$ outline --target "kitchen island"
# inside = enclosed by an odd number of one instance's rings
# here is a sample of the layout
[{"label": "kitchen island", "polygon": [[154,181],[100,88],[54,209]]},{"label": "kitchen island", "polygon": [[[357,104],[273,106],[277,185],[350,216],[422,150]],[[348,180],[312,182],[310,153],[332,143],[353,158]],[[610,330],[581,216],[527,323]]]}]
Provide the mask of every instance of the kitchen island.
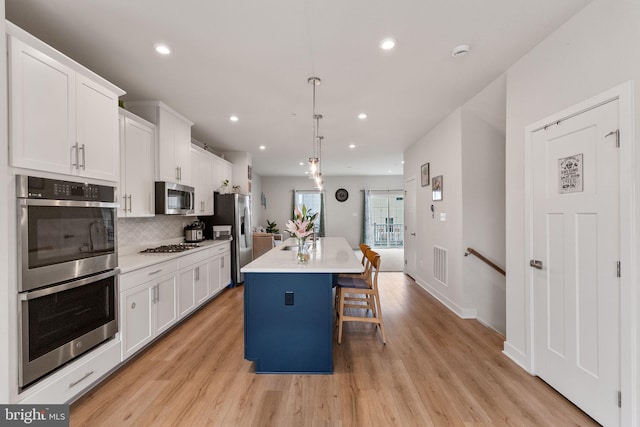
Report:
[{"label": "kitchen island", "polygon": [[244,275],[244,321],[245,359],[255,361],[256,373],[309,373],[328,374],[333,372],[332,350],[333,336],[333,286],[338,273],[359,273],[363,271],[363,267],[346,240],[340,237],[328,237],[317,240],[316,249],[310,249],[310,258],[307,264],[298,264],[296,259],[297,239],[292,237],[242,268]]}]

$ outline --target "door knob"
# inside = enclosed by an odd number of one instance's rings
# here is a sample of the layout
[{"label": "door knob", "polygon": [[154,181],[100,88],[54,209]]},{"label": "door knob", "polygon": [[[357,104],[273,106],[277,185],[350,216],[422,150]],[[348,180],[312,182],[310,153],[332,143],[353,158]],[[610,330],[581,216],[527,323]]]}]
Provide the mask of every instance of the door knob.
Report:
[{"label": "door knob", "polygon": [[534,268],[542,270],[541,269],[543,268],[543,264],[542,261],[536,260],[530,260],[530,261],[529,265]]}]

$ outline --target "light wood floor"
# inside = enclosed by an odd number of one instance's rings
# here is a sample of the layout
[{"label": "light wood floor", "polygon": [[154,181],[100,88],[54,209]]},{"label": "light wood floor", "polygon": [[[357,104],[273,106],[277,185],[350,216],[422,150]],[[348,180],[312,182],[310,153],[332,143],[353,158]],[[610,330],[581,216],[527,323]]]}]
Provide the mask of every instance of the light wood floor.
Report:
[{"label": "light wood floor", "polygon": [[502,354],[503,337],[475,321],[461,320],[401,273],[381,273],[380,283],[383,314],[387,335],[387,345],[382,345],[379,335],[370,324],[346,324],[342,346],[334,345],[334,375],[258,375],[253,373],[253,364],[243,359],[243,336],[242,287],[228,290],[73,405],[71,411],[71,426],[140,426],[155,425],[178,426],[418,426],[589,426],[597,424],[539,379],[530,376]]}]

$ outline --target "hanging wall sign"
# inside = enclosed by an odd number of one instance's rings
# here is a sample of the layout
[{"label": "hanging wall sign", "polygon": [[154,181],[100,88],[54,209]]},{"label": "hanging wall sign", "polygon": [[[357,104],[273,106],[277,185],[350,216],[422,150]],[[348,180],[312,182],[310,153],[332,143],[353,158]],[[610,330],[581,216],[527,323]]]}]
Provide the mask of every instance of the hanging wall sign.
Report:
[{"label": "hanging wall sign", "polygon": [[583,154],[579,154],[572,156],[566,157],[558,160],[559,182],[559,193],[562,194],[578,192],[583,192]]}]

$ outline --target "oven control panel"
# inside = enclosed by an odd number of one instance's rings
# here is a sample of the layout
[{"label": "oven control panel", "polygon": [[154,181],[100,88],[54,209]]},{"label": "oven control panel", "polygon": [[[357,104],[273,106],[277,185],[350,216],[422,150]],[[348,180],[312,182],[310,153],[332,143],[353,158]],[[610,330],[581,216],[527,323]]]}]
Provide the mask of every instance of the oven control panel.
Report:
[{"label": "oven control panel", "polygon": [[38,199],[66,200],[79,201],[106,202],[115,202],[115,191],[114,187],[45,178],[19,175],[16,176],[17,186],[17,198]]}]

